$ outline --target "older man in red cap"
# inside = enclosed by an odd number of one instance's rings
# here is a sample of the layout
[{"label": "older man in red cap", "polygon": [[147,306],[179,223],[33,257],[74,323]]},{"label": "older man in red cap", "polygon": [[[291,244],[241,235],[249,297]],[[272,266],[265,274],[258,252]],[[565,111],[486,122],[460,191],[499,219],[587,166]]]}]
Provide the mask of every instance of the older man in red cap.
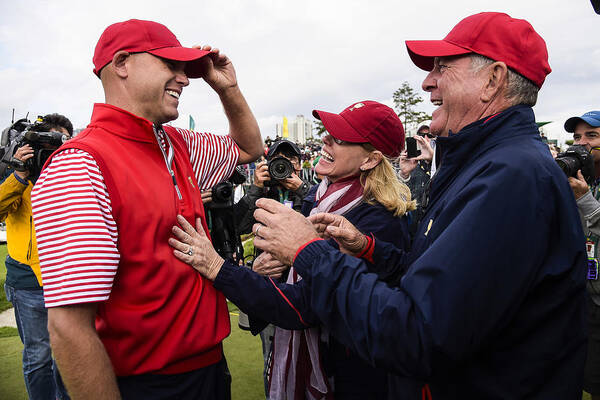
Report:
[{"label": "older man in red cap", "polygon": [[[130,20],[109,26],[98,40],[94,55],[94,72],[102,82],[107,103],[94,105],[91,124],[73,140],[58,150],[48,162],[34,190],[33,204],[52,347],[70,395],[75,399],[228,399],[230,382],[221,343],[231,330],[225,298],[204,279],[185,264],[175,258],[167,242],[178,213],[207,230],[201,198],[201,191],[228,177],[238,163],[246,163],[257,158],[262,150],[259,128],[238,86],[233,65],[226,56],[209,46],[185,48],[164,25],[152,21]],[[230,133],[225,137],[162,125],[177,118],[179,99],[190,78],[203,78],[219,96],[230,124]]]},{"label": "older man in red cap", "polygon": [[[324,214],[311,217],[317,229],[303,223],[292,213],[265,199],[258,200],[255,218],[262,223],[255,245],[290,263],[312,287],[310,303],[317,316],[337,339],[377,366],[384,366],[395,373],[427,381],[433,399],[575,399],[581,397],[585,345],[584,320],[586,255],[576,207],[568,182],[553,160],[536,127],[532,108],[549,69],[545,43],[528,22],[500,13],[485,12],[465,18],[441,41],[406,41],[412,61],[428,72],[422,88],[431,94],[431,101],[439,107],[434,111],[430,129],[436,135],[440,166],[430,184],[424,211],[410,254],[363,235],[340,216]],[[405,272],[399,286],[391,289],[368,271],[367,262],[374,263],[376,270]],[[318,230],[336,238],[345,254],[317,237]]]}]

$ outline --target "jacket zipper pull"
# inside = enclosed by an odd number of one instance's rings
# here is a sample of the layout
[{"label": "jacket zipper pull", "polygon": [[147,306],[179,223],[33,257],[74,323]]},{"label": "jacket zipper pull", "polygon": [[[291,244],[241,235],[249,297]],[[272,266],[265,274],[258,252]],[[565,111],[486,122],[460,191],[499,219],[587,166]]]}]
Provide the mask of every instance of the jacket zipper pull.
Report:
[{"label": "jacket zipper pull", "polygon": [[182,196],[177,184],[177,182],[173,171],[170,171],[173,183],[178,196],[179,200],[182,200]]},{"label": "jacket zipper pull", "polygon": [[[157,143],[162,154],[169,173],[171,177],[179,200],[182,200],[182,195],[178,187],[174,172],[172,167],[173,163],[174,151],[173,146],[168,136],[164,131],[161,125],[157,130],[157,126],[153,124],[153,130]],[[159,130],[164,135],[164,139],[169,146],[169,151],[168,156],[165,152],[165,149],[162,147],[159,135]]]},{"label": "jacket zipper pull", "polygon": [[32,217],[31,214],[29,218],[30,222],[29,227],[30,234],[28,248],[27,254],[27,258],[28,262],[31,258],[32,254],[32,244],[33,230],[33,226]]}]

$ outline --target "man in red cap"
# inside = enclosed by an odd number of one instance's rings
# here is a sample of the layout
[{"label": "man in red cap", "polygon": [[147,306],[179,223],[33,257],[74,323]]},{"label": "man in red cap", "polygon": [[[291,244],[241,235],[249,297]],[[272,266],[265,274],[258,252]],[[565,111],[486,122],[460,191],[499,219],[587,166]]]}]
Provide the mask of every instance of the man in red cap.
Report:
[{"label": "man in red cap", "polygon": [[[337,339],[377,366],[384,366],[395,373],[427,381],[433,399],[573,399],[581,397],[585,345],[584,320],[586,255],[575,203],[568,182],[539,136],[532,108],[549,69],[545,43],[528,22],[500,13],[485,13],[466,17],[441,41],[407,41],[408,51],[415,64],[429,72],[422,85],[437,106],[430,127],[435,136],[440,163],[423,204],[425,210],[409,254],[362,234],[340,216],[324,214],[311,217],[318,230],[337,239],[343,253],[318,237],[316,229],[301,222],[295,214],[266,199],[258,200],[255,218],[262,224],[254,245],[290,263],[312,287],[310,303],[317,316]],[[390,288],[368,272],[366,261],[374,263],[377,270],[405,272],[397,288]]]},{"label": "man in red cap", "polygon": [[[95,104],[89,127],[52,155],[37,183],[32,198],[52,347],[72,399],[201,399],[228,399],[230,381],[220,342],[231,332],[225,298],[188,266],[175,258],[168,244],[172,226],[178,214],[202,229],[207,229],[200,192],[229,176],[237,164],[250,162],[260,155],[262,148],[259,127],[238,87],[233,65],[226,56],[209,46],[185,48],[165,26],[152,21],[130,20],[109,26],[99,39],[94,55],[94,72],[102,82],[107,103]],[[219,96],[230,124],[229,136],[200,133],[162,125],[178,117],[179,99],[190,78],[203,78]]]}]

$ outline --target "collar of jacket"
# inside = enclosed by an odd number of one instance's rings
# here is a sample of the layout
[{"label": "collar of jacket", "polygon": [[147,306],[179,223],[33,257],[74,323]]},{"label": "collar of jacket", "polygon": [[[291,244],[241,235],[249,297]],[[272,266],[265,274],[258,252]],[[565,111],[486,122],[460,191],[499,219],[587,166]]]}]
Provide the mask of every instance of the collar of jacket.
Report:
[{"label": "collar of jacket", "polygon": [[463,167],[477,159],[483,153],[501,142],[510,141],[520,136],[528,135],[537,137],[541,141],[532,108],[525,105],[515,105],[492,116],[488,116],[466,126],[456,134],[451,132],[448,137],[437,137],[436,144],[441,155],[441,162],[438,170],[432,180],[430,197],[432,201],[450,184]]},{"label": "collar of jacket", "polygon": [[113,105],[101,103],[96,103],[94,106],[91,121],[87,128],[100,128],[122,137],[132,140],[151,143],[156,143],[156,139],[154,135],[152,122]]},{"label": "collar of jacket", "polygon": [[[443,163],[470,157],[475,149],[482,145],[482,150],[492,147],[501,141],[510,140],[518,136],[524,135],[539,134],[532,108],[525,105],[515,105],[492,116],[488,116],[466,126],[457,133],[450,132],[448,137],[438,137],[436,140],[436,146],[440,146]],[[495,134],[500,130],[501,134]]]}]

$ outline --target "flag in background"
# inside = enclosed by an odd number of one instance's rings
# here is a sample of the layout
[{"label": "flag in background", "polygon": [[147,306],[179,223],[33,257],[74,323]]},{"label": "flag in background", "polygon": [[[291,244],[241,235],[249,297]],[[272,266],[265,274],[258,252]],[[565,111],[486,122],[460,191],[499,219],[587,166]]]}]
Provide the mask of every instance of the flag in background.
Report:
[{"label": "flag in background", "polygon": [[289,136],[288,125],[288,121],[286,117],[283,117],[282,138],[288,138]]},{"label": "flag in background", "polygon": [[195,122],[192,116],[190,114],[189,119],[189,130],[193,131],[195,127]]}]

